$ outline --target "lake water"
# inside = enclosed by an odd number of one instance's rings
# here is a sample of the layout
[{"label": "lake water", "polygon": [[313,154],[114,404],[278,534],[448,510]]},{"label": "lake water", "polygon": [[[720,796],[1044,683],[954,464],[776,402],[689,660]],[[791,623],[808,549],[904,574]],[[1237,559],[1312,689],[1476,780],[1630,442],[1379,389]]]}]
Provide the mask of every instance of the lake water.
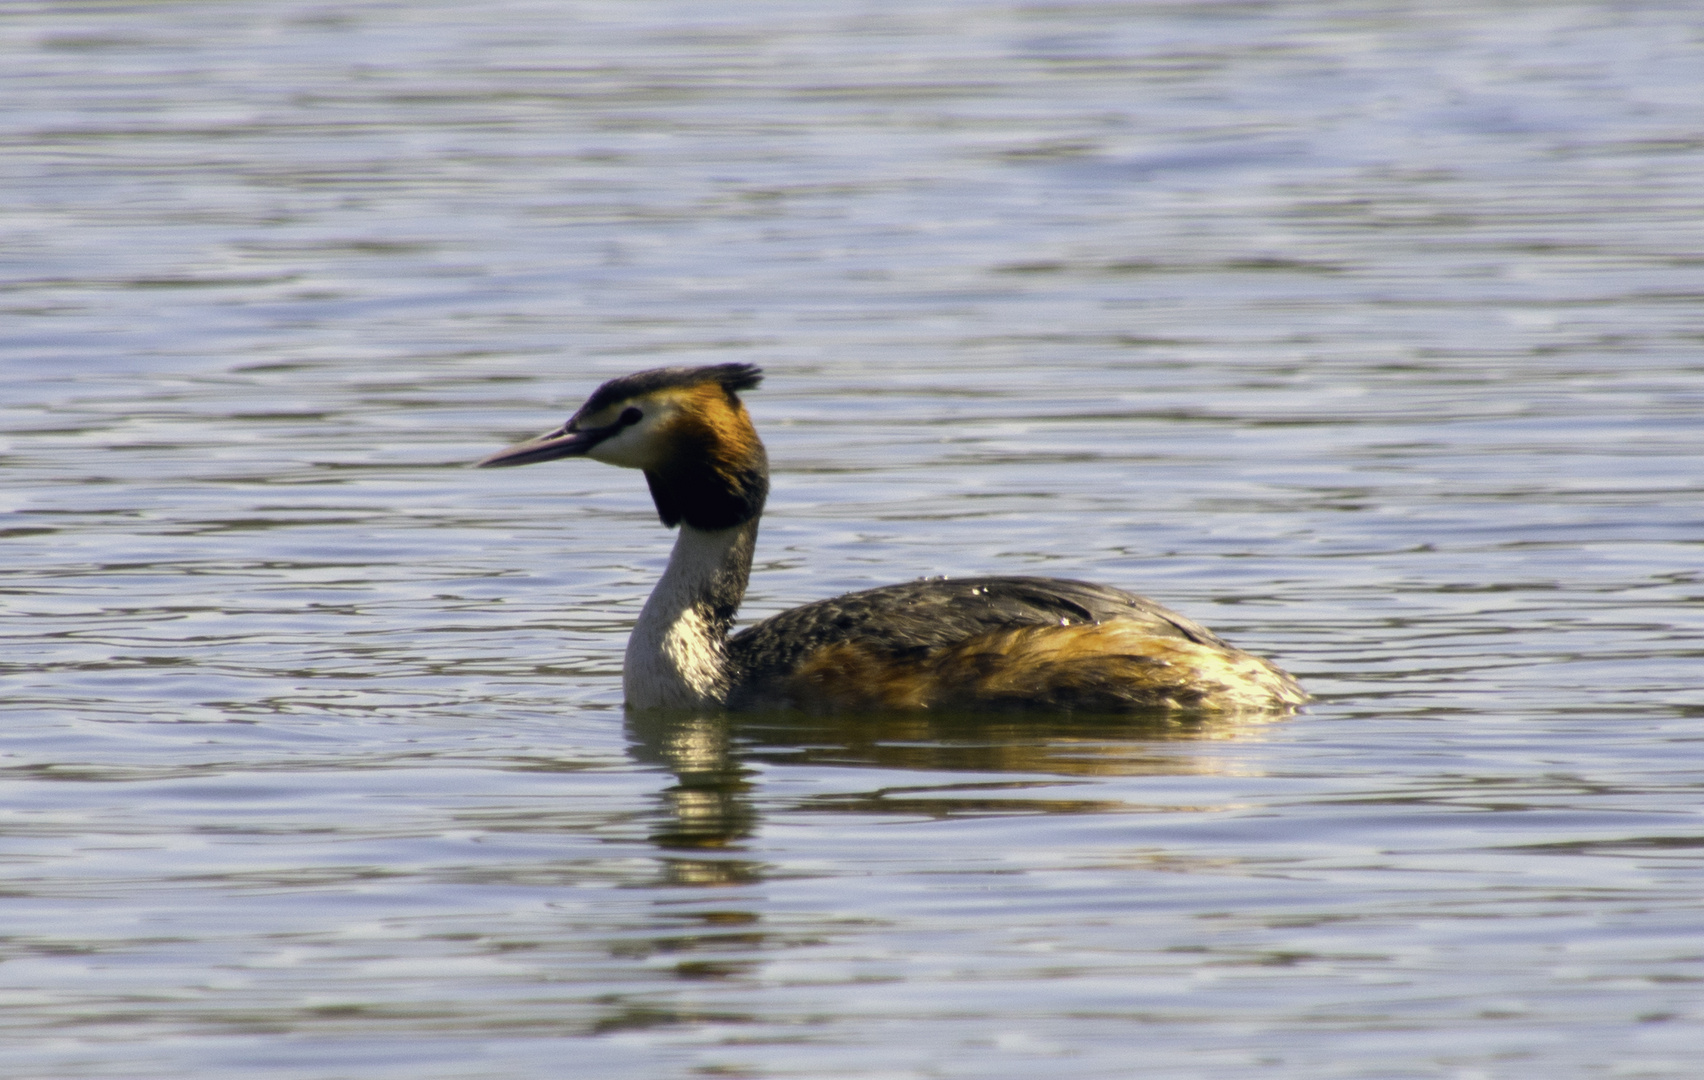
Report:
[{"label": "lake water", "polygon": [[[1689,1078],[1704,1055],[1704,45],[1695,5],[1664,3],[871,3],[13,2],[0,9],[4,716],[0,732],[0,1073],[9,1078],[1203,1078]],[[777,470],[747,616],[890,580],[990,572],[1076,576],[1146,592],[1290,667],[1319,700],[1272,724],[913,716],[652,722],[623,716],[618,676],[626,631],[669,550],[638,475],[581,461],[478,474],[464,463],[559,422],[602,379],[648,366],[736,361],[764,364],[769,380],[747,398]]]}]

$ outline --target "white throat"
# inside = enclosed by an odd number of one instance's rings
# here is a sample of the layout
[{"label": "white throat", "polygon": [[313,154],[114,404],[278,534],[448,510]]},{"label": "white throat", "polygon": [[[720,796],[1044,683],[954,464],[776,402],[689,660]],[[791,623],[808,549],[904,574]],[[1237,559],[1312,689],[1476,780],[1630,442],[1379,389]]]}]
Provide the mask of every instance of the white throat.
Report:
[{"label": "white throat", "polygon": [[683,524],[666,569],[643,608],[626,648],[623,678],[627,706],[634,708],[703,708],[723,705],[731,689],[726,650],[726,633],[746,589],[759,521],[755,519],[738,526],[709,532]]}]

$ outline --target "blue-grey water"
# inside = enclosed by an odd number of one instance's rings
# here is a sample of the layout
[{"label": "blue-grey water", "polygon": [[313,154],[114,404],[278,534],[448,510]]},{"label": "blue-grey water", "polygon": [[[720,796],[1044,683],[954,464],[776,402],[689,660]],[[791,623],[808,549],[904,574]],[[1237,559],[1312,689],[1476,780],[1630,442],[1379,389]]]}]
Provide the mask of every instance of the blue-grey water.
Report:
[{"label": "blue-grey water", "polygon": [[[1704,1054],[1704,37],[1696,5],[1657,2],[893,3],[236,0],[11,2],[0,8],[0,605],[0,1074],[8,1078],[1125,1078],[1695,1078]],[[599,380],[646,366],[760,362],[769,380],[748,398],[776,469],[747,616],[863,586],[934,574],[1044,573],[1143,590],[1296,671],[1318,700],[1295,718],[1265,724],[913,716],[653,722],[624,716],[618,679],[625,634],[669,548],[638,475],[582,462],[472,473],[465,462],[560,421]]]}]

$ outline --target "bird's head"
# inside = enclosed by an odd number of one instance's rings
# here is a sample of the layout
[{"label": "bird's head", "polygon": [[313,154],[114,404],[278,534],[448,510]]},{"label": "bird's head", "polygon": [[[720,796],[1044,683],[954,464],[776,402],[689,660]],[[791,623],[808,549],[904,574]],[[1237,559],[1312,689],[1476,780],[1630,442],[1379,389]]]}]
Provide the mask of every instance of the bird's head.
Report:
[{"label": "bird's head", "polygon": [[479,467],[507,467],[570,457],[583,457],[644,471],[663,524],[671,526],[681,522],[706,530],[742,524],[760,514],[768,489],[766,452],[737,393],[760,384],[762,371],[751,364],[731,363],[701,367],[652,369],[610,380],[599,387],[563,426],[499,451],[475,463]]}]

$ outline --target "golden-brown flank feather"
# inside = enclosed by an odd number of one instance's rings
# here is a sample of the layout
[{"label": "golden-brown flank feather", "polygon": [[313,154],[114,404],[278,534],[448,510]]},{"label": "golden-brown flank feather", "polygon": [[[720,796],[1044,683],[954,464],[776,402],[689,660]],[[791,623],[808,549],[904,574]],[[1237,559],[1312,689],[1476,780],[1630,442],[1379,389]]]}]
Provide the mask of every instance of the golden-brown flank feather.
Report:
[{"label": "golden-brown flank feather", "polygon": [[983,633],[940,650],[907,656],[887,654],[855,641],[837,641],[809,652],[794,671],[754,697],[805,709],[1036,708],[1118,712],[1136,708],[1235,711],[1300,703],[1305,697],[1287,676],[1253,654],[1155,633],[1140,624],[1115,622],[1059,626],[1020,626]]}]

